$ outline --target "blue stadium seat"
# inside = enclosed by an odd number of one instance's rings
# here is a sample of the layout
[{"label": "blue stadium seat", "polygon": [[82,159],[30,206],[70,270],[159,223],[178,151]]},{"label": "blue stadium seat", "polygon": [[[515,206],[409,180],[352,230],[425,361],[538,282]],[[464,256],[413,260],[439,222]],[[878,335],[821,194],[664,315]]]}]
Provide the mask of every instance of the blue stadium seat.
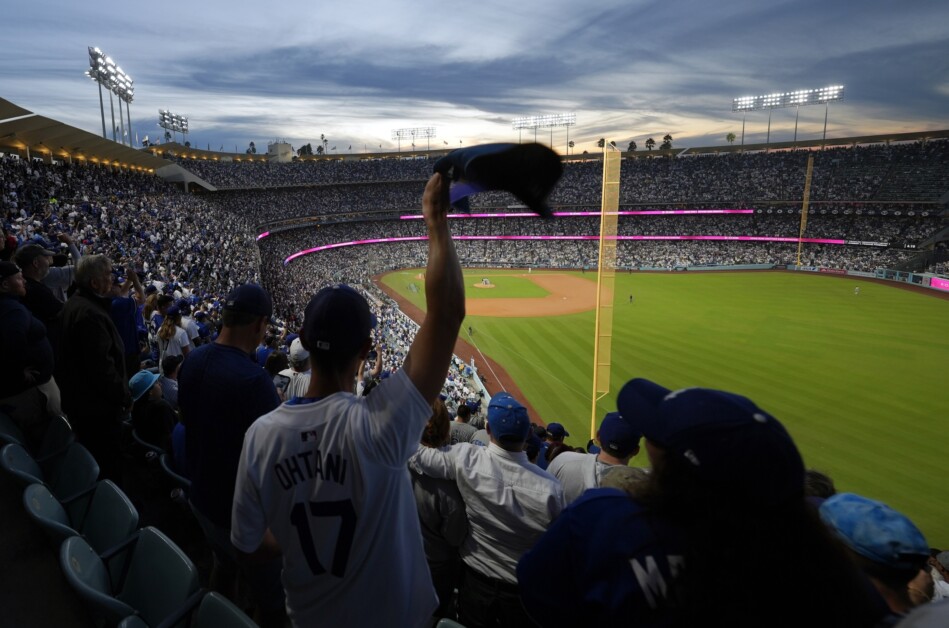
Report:
[{"label": "blue stadium seat", "polygon": [[74,536],[83,536],[97,553],[101,554],[127,540],[137,527],[139,519],[138,512],[125,494],[108,479],[99,482],[91,493],[79,497],[89,501],[82,517],[74,520],[63,506],[43,484],[32,484],[24,490],[23,501],[27,514],[44,529],[58,548],[65,539]]},{"label": "blue stadium seat", "polygon": [[13,476],[24,488],[30,484],[37,483],[45,484],[60,501],[69,501],[94,486],[99,474],[98,464],[88,450],[79,443],[72,443],[65,452],[42,465],[35,460],[21,445],[11,443],[0,449],[0,467]]},{"label": "blue stadium seat", "polygon": [[[148,626],[157,626],[195,603],[200,595],[197,570],[188,557],[171,541],[156,528],[148,527],[140,530],[124,544],[100,557],[85,539],[77,536],[64,541],[60,550],[61,567],[67,580],[89,607],[95,618],[109,625],[114,625],[135,614]],[[126,566],[117,581],[112,582],[106,562],[120,557],[127,559]]]},{"label": "blue stadium seat", "polygon": [[[257,624],[239,608],[220,594],[214,592],[210,592],[202,596],[196,610],[191,616],[189,628],[257,628]],[[117,628],[149,628],[140,616],[129,616],[120,623]],[[176,623],[178,619],[184,619],[187,614],[194,610],[194,604],[187,603],[180,614],[166,619],[162,625],[167,625]]]}]

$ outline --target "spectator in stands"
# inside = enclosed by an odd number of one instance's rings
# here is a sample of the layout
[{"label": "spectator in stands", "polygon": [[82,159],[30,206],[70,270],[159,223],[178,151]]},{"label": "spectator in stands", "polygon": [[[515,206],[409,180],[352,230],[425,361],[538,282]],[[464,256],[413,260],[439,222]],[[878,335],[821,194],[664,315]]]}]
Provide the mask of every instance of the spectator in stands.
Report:
[{"label": "spectator in stands", "polygon": [[917,576],[910,581],[907,585],[907,593],[911,608],[918,606],[934,601],[935,587],[934,580],[929,569],[923,568],[918,571]]},{"label": "spectator in stands", "polygon": [[186,299],[180,299],[177,305],[182,316],[180,325],[186,332],[188,339],[190,348],[193,349],[201,344],[200,332],[196,322],[191,316],[192,310],[192,304]]},{"label": "spectator in stands", "polygon": [[75,279],[78,289],[66,302],[61,315],[61,334],[55,372],[62,395],[62,405],[80,442],[86,446],[99,463],[102,477],[121,483],[119,444],[121,425],[131,407],[123,343],[110,316],[113,267],[111,261],[103,255],[84,256],[77,265]]},{"label": "spectator in stands", "polygon": [[47,423],[48,405],[47,398],[53,399],[54,410],[58,409],[59,397],[55,382],[52,378],[54,363],[52,348],[46,336],[45,326],[20,302],[26,293],[26,283],[20,269],[12,262],[0,260],[0,347],[3,357],[0,361],[0,410],[19,423],[33,444],[37,445]]},{"label": "spectator in stands", "polygon": [[470,531],[462,549],[465,571],[459,598],[459,621],[466,626],[530,625],[521,605],[515,568],[522,555],[532,547],[563,508],[563,493],[557,479],[530,462],[523,450],[531,428],[526,408],[508,393],[499,393],[492,398],[488,408],[487,432],[491,443],[486,447],[462,442],[445,451],[421,447],[411,462],[415,470],[433,477],[454,480],[465,501]]},{"label": "spectator in stands", "polygon": [[140,329],[144,326],[138,304],[144,301],[144,293],[138,276],[133,266],[129,265],[125,269],[125,283],[114,282],[111,295],[110,315],[117,329],[123,344],[126,373],[130,379],[140,369],[142,349],[139,342]]},{"label": "spectator in stands", "polygon": [[[542,626],[601,625],[657,625],[797,626],[813,624],[817,617],[823,625],[869,626],[881,616],[863,581],[840,546],[803,499],[804,466],[796,447],[781,424],[746,398],[719,391],[695,388],[673,392],[641,378],[625,384],[618,397],[619,413],[634,418],[644,435],[653,470],[633,497],[612,488],[592,489],[566,509],[517,567],[523,600],[530,616]],[[772,568],[776,542],[781,546],[780,568]],[[551,578],[550,573],[570,575]]]},{"label": "spectator in stands", "polygon": [[640,450],[639,444],[642,434],[634,424],[632,420],[615,412],[606,414],[600,425],[597,435],[600,445],[600,452],[596,454],[565,452],[550,461],[547,470],[559,480],[563,488],[565,503],[570,504],[580,497],[586,490],[600,486],[600,478],[604,471],[611,466],[628,466],[629,462]]},{"label": "spectator in stands", "polygon": [[[199,347],[182,364],[179,375],[179,403],[185,431],[185,474],[193,481],[190,496],[192,508],[213,552],[214,560],[211,588],[234,598],[238,572],[237,554],[231,543],[231,513],[241,447],[245,431],[258,418],[280,404],[270,376],[255,361],[253,353],[266,331],[272,311],[271,297],[258,285],[246,284],[236,288],[227,295],[222,314],[223,329],[215,342]],[[258,611],[257,623],[277,625],[283,622],[283,590],[279,577],[280,559],[242,570],[249,583],[252,596]]]},{"label": "spectator in stands", "polygon": [[[463,499],[455,482],[431,477],[412,470],[412,483],[418,511],[426,557],[439,603],[435,613],[436,618],[446,617],[453,620],[456,616],[454,591],[460,587],[462,571],[459,549],[468,532],[468,523]],[[422,435],[421,444],[428,448],[441,449],[449,444],[449,417],[444,402],[437,400],[433,404],[433,413]]]},{"label": "spectator in stands", "polygon": [[[301,336],[314,372],[304,398],[293,399],[254,423],[245,436],[233,509],[232,542],[250,561],[282,555],[289,613],[295,625],[400,625],[421,626],[427,622],[437,605],[422,546],[419,519],[405,465],[416,447],[445,377],[464,312],[464,282],[448,227],[449,182],[437,173],[430,180],[423,197],[423,212],[429,235],[429,256],[425,282],[427,312],[402,367],[366,397],[356,397],[350,392],[360,363],[372,348],[373,317],[365,298],[348,286],[334,285],[317,292],[306,308]],[[332,543],[324,513],[342,517],[331,563],[326,552],[317,555],[315,540],[322,549]]]},{"label": "spectator in stands", "polygon": [[451,422],[450,429],[450,444],[453,445],[462,442],[470,442],[477,429],[469,423],[471,413],[470,408],[466,403],[462,403],[458,408],[456,413],[455,420]]},{"label": "spectator in stands", "polygon": [[542,451],[543,455],[538,458],[539,466],[543,469],[547,469],[548,461],[547,451],[556,445],[563,443],[566,436],[570,435],[560,423],[554,422],[546,425],[546,437],[545,446]]},{"label": "spectator in stands", "polygon": [[162,376],[159,382],[162,388],[163,398],[166,401],[177,411],[179,409],[178,396],[178,377],[181,365],[184,359],[183,356],[169,356],[162,360],[160,367]]},{"label": "spectator in stands", "polygon": [[256,350],[256,359],[259,365],[263,368],[266,364],[267,358],[276,350],[277,342],[277,337],[272,334],[267,334]]},{"label": "spectator in stands", "polygon": [[937,549],[931,549],[928,563],[934,583],[934,600],[949,598],[949,551],[941,551]]},{"label": "spectator in stands", "polygon": [[910,598],[908,587],[926,565],[929,558],[929,547],[922,533],[906,516],[890,508],[881,502],[850,493],[841,493],[828,498],[820,507],[820,515],[824,522],[833,529],[850,551],[856,563],[867,576],[886,603],[892,613],[898,616],[906,614],[914,605]]},{"label": "spectator in stands", "polygon": [[172,453],[171,435],[177,420],[176,414],[169,403],[163,397],[163,393],[160,381],[160,374],[142,369],[129,380],[129,387],[133,402],[131,417],[133,427],[138,437],[168,453]]},{"label": "spectator in stands", "polygon": [[157,334],[159,351],[159,362],[163,361],[166,357],[179,355],[186,358],[192,349],[186,332],[181,326],[182,315],[178,306],[171,306],[167,310]]},{"label": "spectator in stands", "polygon": [[814,469],[807,469],[805,476],[805,485],[804,483],[805,496],[813,503],[818,506],[826,499],[836,494],[836,490],[832,479],[824,473]]},{"label": "spectator in stands", "polygon": [[[67,296],[67,290],[74,281],[75,271],[75,265],[68,265],[65,256],[53,255],[54,264],[49,269],[48,273],[42,280],[43,284],[49,287],[54,297],[61,302],[65,303]],[[69,254],[74,263],[78,263],[81,255],[71,236],[65,233],[58,233],[56,239],[68,247]],[[55,261],[59,256],[64,259]]]},{"label": "spectator in stands", "polygon": [[304,396],[309,386],[311,372],[309,360],[309,353],[303,346],[301,338],[296,338],[291,342],[289,354],[289,369],[280,373],[289,379],[283,395],[284,402],[294,397],[300,397]]},{"label": "spectator in stands", "polygon": [[53,337],[56,337],[57,316],[63,308],[63,303],[55,297],[52,291],[43,281],[49,273],[54,252],[45,248],[38,244],[30,244],[18,248],[15,259],[17,264],[21,269],[26,280],[26,295],[23,300],[23,304],[45,325]]}]

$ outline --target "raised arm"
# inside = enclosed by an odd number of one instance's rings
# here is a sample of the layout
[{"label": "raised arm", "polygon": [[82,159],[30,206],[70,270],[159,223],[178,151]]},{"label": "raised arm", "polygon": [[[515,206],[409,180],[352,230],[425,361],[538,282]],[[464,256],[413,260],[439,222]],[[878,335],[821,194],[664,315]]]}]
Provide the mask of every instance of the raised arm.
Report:
[{"label": "raised arm", "polygon": [[431,403],[442,388],[462,320],[465,315],[464,284],[459,260],[448,228],[449,190],[450,183],[443,175],[435,173],[427,184],[423,196],[423,212],[428,232],[429,254],[425,278],[425,287],[427,311],[423,322],[413,342],[403,366],[407,374],[426,401]]},{"label": "raised arm", "polygon": [[135,269],[138,264],[132,263],[126,264],[126,277],[130,279],[132,286],[139,298],[139,303],[143,303],[145,299],[144,291],[141,282]]}]

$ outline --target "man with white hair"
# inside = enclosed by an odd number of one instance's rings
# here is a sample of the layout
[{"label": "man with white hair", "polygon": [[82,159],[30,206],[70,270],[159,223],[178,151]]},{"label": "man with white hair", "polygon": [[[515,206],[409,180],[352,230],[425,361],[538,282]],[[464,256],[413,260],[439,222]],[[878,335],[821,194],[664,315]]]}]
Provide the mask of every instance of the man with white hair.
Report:
[{"label": "man with white hair", "polygon": [[61,336],[55,371],[62,395],[62,405],[73,426],[77,439],[88,448],[99,464],[103,478],[117,480],[121,477],[119,444],[122,421],[132,405],[126,374],[124,346],[110,315],[113,278],[111,260],[102,254],[82,257],[77,265],[75,279],[78,289],[67,301],[61,313]]}]

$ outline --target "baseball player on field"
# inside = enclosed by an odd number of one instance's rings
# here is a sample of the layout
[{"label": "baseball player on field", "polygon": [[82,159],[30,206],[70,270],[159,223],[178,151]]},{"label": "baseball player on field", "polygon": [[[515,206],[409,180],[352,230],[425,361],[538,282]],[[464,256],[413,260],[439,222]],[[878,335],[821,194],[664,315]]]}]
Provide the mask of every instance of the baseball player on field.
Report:
[{"label": "baseball player on field", "polygon": [[232,543],[251,560],[282,554],[287,610],[294,626],[425,626],[438,604],[423,549],[417,509],[406,464],[416,449],[431,412],[431,404],[441,390],[464,313],[464,288],[461,270],[447,222],[449,180],[436,173],[428,182],[423,197],[423,212],[429,236],[429,257],[425,280],[427,313],[400,371],[383,381],[368,397],[356,397],[352,391],[358,366],[371,349],[371,331],[375,321],[364,298],[349,286],[337,285],[321,289],[306,307],[301,339],[309,353],[313,377],[304,397],[294,397],[255,422],[245,434],[232,513]]}]

